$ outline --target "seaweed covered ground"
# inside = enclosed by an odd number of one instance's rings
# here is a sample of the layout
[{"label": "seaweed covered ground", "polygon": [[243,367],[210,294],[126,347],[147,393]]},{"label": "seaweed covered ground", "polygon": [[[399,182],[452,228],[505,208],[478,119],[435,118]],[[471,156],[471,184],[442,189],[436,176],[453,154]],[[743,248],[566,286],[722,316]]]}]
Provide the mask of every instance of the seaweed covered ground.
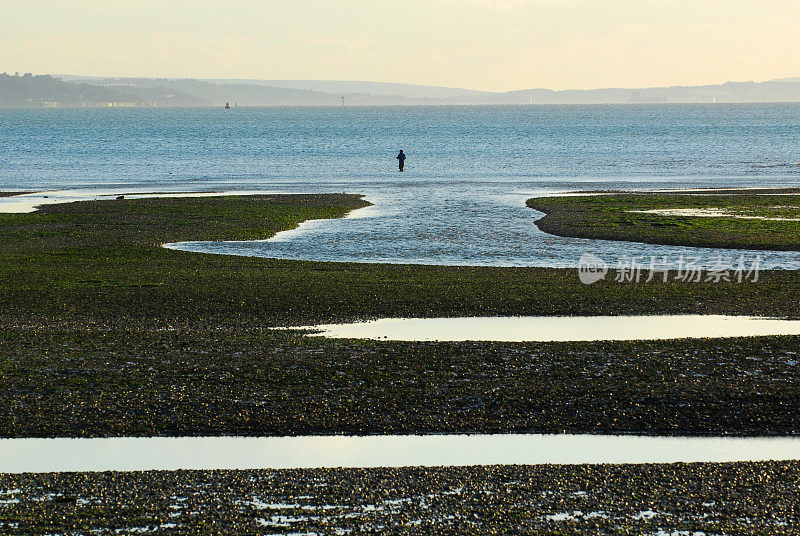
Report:
[{"label": "seaweed covered ground", "polygon": [[0,429],[5,437],[284,435],[504,432],[634,433],[656,435],[800,435],[800,337],[784,337],[659,341],[555,343],[415,343],[333,340],[306,337],[286,331],[227,330],[205,331],[65,331],[59,330],[0,330],[1,379]]},{"label": "seaweed covered ground", "polygon": [[[738,249],[800,251],[800,197],[795,188],[786,191],[766,190],[719,190],[661,193],[634,193],[608,192],[601,195],[544,197],[528,199],[527,206],[547,214],[535,223],[542,231],[559,236],[628,241],[657,244]],[[717,209],[730,217],[707,217],[652,214],[636,212],[662,209]]]},{"label": "seaweed covered ground", "polygon": [[264,238],[306,219],[340,216],[366,203],[356,195],[293,195],[96,201],[47,206],[32,214],[0,214],[0,228],[5,246],[0,253],[0,385],[0,437],[213,434],[280,435],[342,433],[499,432],[517,431],[632,432],[655,434],[797,434],[800,430],[800,382],[794,337],[618,343],[401,343],[322,340],[268,329],[273,326],[375,316],[427,316],[516,314],[722,313],[800,316],[800,278],[796,272],[766,272],[757,283],[719,283],[581,284],[574,270],[511,269],[300,262],[190,253],[160,248],[163,242],[179,240]]},{"label": "seaweed covered ground", "polygon": [[57,534],[347,534],[352,533],[481,535],[485,534],[588,535],[800,535],[800,464],[796,462],[758,463],[712,464],[537,466],[491,466],[487,467],[219,471],[0,475],[0,533],[12,535]]}]

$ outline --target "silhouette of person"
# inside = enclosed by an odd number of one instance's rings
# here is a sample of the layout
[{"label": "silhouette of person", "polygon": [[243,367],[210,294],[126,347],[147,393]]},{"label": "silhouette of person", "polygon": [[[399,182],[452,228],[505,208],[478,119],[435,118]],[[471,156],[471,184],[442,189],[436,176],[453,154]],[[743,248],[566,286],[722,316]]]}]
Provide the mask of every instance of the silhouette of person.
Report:
[{"label": "silhouette of person", "polygon": [[401,173],[404,169],[404,163],[406,159],[406,156],[403,151],[402,148],[396,158],[398,159],[399,166],[399,170]]}]

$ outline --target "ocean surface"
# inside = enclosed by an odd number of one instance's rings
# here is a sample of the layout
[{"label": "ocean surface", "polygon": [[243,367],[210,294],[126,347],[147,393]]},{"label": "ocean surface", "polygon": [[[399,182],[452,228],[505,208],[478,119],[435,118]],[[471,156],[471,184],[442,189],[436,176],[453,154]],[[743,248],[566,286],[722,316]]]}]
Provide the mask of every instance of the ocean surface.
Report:
[{"label": "ocean surface", "polygon": [[[351,261],[512,266],[576,266],[582,253],[592,252],[613,266],[629,257],[667,256],[670,262],[684,256],[710,267],[719,258],[731,259],[756,253],[639,245],[616,242],[559,238],[539,232],[533,223],[541,214],[524,207],[527,197],[580,190],[628,190],[721,187],[783,187],[800,185],[800,104],[388,107],[185,109],[0,110],[0,190],[64,190],[113,193],[195,191],[344,192],[362,194],[375,205],[341,220],[311,223],[269,241],[181,244],[180,249],[272,257]],[[762,253],[761,267],[800,268],[800,255],[793,253]],[[401,147],[408,155],[405,171],[399,174],[395,157]]]}]

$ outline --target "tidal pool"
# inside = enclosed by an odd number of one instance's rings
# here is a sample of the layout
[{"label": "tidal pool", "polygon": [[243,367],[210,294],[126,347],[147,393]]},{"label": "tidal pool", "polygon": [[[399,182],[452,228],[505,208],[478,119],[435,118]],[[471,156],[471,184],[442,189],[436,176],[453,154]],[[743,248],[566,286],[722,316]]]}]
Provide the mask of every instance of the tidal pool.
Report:
[{"label": "tidal pool", "polygon": [[800,459],[800,437],[757,438],[709,437],[665,437],[598,435],[497,434],[493,435],[361,436],[271,437],[183,437],[77,439],[71,438],[39,439],[0,439],[0,473],[40,472],[176,470],[181,469],[228,469],[354,467],[451,466],[510,464],[652,463],[787,460]]},{"label": "tidal pool", "polygon": [[[710,208],[685,208],[663,209],[633,210],[627,211],[633,213],[640,213],[667,216],[724,218],[747,219],[770,221],[786,221],[795,222],[800,221],[800,218],[755,216],[755,215],[740,214],[727,209],[708,207]],[[770,207],[775,209],[782,208],[791,208],[795,209],[798,207]]]},{"label": "tidal pool", "polygon": [[391,318],[344,324],[324,324],[299,328],[319,331],[310,335],[332,338],[342,338],[405,341],[473,341],[528,342],[624,340],[653,340],[687,338],[718,338],[743,336],[800,335],[800,320],[743,316],[707,315],[647,315],[643,316],[538,317],[531,316],[501,317],[421,318]]}]

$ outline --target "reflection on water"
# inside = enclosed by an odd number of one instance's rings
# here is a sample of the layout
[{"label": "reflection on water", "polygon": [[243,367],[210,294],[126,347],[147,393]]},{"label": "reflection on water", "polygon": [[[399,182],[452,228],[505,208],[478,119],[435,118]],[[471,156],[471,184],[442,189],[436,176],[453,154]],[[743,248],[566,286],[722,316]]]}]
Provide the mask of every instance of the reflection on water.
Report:
[{"label": "reflection on water", "polygon": [[249,195],[275,193],[263,191],[225,191],[203,192],[185,192],[159,191],[155,189],[127,188],[125,189],[87,189],[31,192],[7,197],[0,197],[0,213],[29,213],[44,205],[84,201],[107,200],[122,196],[126,199],[135,199],[165,197],[173,198],[190,197],[210,197],[224,195]]},{"label": "reflection on water", "polygon": [[364,436],[283,437],[149,438],[58,439],[0,439],[0,473],[72,471],[217,469],[348,467],[455,466],[507,464],[657,463],[746,461],[800,459],[800,438],[771,438],[667,437],[573,435],[502,434],[492,435]]},{"label": "reflection on water", "polygon": [[[767,221],[784,221],[795,222],[800,221],[800,218],[776,216],[772,217],[743,214],[727,209],[715,208],[674,208],[670,209],[629,210],[632,213],[639,213],[666,216],[691,217],[727,218],[760,220]],[[773,209],[784,208],[797,208],[795,207],[772,207]]]},{"label": "reflection on water", "polygon": [[332,338],[346,338],[409,341],[497,341],[502,342],[632,340],[655,340],[685,338],[716,338],[741,336],[800,335],[800,320],[716,315],[651,315],[645,316],[536,317],[395,318],[345,324],[326,324],[303,328],[321,331],[317,335]]}]

